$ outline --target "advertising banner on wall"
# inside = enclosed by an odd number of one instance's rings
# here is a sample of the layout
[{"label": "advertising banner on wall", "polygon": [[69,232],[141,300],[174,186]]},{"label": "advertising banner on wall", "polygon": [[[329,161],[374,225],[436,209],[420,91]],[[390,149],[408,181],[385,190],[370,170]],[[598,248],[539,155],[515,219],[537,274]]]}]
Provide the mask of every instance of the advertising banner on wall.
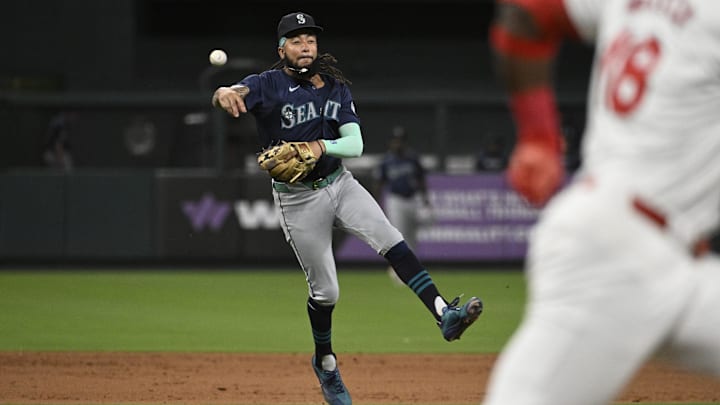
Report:
[{"label": "advertising banner on wall", "polygon": [[183,175],[158,175],[156,190],[157,195],[158,249],[161,257],[168,258],[236,259],[241,262],[262,258],[295,260],[290,247],[285,241],[274,206],[269,182],[267,178],[247,176]]},{"label": "advertising banner on wall", "polygon": [[[429,175],[428,180],[428,190],[432,208],[432,222],[421,228],[418,234],[418,245],[416,253],[422,260],[444,262],[521,260],[526,253],[528,232],[537,219],[538,210],[530,206],[519,197],[508,185],[503,174],[474,174],[472,175]],[[337,245],[337,260],[356,261],[380,261],[384,260],[356,237],[347,237]]]},{"label": "advertising banner on wall", "polygon": [[161,258],[173,259],[182,258],[208,258],[225,259],[239,257],[240,234],[237,227],[231,220],[232,204],[238,193],[238,183],[235,179],[221,178],[209,176],[159,175],[156,182],[157,241],[158,253]]}]

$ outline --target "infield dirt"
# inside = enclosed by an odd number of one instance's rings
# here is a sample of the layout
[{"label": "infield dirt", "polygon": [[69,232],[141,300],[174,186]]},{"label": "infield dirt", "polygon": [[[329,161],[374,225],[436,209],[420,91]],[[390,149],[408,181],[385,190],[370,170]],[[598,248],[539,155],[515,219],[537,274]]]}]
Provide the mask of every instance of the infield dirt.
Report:
[{"label": "infield dirt", "polygon": [[[26,404],[238,404],[323,404],[318,383],[309,365],[310,354],[172,353],[0,352],[0,403]],[[341,354],[339,360],[343,377],[356,403],[379,404],[388,403],[417,404],[479,404],[483,395],[488,375],[496,357],[492,355],[464,354],[421,355],[417,354]],[[686,373],[656,362],[652,362],[643,368],[617,400],[623,402],[647,403],[656,402],[693,402],[720,403],[720,380]]]}]

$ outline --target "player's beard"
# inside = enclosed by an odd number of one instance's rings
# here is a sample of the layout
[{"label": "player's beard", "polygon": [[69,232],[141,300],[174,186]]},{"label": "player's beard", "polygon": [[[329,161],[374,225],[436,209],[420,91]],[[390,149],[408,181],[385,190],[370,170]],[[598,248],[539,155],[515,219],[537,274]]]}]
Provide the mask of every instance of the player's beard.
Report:
[{"label": "player's beard", "polygon": [[285,66],[299,77],[303,79],[308,79],[318,73],[319,69],[319,64],[318,62],[319,58],[315,58],[311,64],[304,67],[300,67],[292,63],[286,59],[284,59]]}]

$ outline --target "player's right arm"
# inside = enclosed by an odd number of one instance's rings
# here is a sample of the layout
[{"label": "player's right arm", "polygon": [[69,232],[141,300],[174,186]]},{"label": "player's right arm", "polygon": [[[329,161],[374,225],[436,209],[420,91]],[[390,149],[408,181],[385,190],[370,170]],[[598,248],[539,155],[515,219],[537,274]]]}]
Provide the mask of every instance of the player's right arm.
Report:
[{"label": "player's right arm", "polygon": [[552,67],[562,37],[576,35],[568,17],[563,0],[498,0],[497,12],[491,28],[491,40],[494,52],[497,73],[510,94],[510,110],[516,125],[517,139],[509,164],[507,173],[510,184],[531,203],[539,206],[544,204],[559,188],[564,178],[564,169],[562,163],[562,144],[559,113],[556,105],[552,80]]},{"label": "player's right arm", "polygon": [[237,84],[229,87],[219,87],[214,93],[212,100],[212,104],[213,106],[222,108],[234,117],[238,118],[240,113],[246,113],[247,109],[243,98],[251,91],[247,86]]}]

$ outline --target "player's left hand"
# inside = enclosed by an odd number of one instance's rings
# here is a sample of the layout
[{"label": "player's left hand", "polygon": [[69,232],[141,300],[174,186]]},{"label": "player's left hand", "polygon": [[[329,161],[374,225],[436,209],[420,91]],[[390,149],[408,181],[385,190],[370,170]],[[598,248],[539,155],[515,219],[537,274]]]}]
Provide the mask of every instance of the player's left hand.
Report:
[{"label": "player's left hand", "polygon": [[275,180],[290,183],[294,183],[303,179],[313,170],[317,162],[323,151],[320,141],[306,142],[283,142],[264,150],[258,155],[258,164],[262,169],[267,171]]},{"label": "player's left hand", "polygon": [[512,187],[530,203],[536,206],[543,206],[554,194],[560,187],[564,179],[565,174],[560,151],[544,143],[526,141],[518,144],[512,154],[507,173],[508,179]]}]

